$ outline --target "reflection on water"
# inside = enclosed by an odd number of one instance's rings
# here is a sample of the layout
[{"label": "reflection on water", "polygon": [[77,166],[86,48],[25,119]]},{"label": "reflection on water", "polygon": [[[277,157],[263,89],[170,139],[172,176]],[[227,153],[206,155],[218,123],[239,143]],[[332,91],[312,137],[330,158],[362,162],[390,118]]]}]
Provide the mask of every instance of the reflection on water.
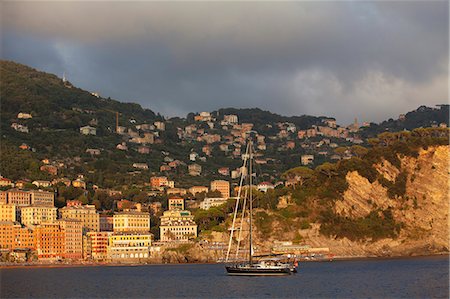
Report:
[{"label": "reflection on water", "polygon": [[448,298],[449,284],[449,257],[429,257],[425,258],[360,261],[313,262],[300,264],[299,274],[283,277],[245,277],[227,276],[223,265],[157,265],[130,267],[41,268],[17,269],[2,269],[0,273],[1,298],[17,297],[52,298],[76,297],[81,298],[91,297],[135,298],[139,297],[154,298],[296,298],[312,297],[355,298],[401,297],[406,298]]}]

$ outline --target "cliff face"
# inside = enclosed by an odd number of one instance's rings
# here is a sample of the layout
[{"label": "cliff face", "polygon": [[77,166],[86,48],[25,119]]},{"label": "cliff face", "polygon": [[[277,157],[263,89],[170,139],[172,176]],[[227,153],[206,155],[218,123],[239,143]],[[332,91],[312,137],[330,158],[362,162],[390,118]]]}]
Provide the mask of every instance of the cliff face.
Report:
[{"label": "cliff face", "polygon": [[[323,241],[329,244],[333,251],[345,255],[396,255],[427,254],[448,251],[449,239],[449,146],[439,146],[421,150],[417,158],[413,157],[402,157],[400,169],[385,161],[375,166],[379,174],[388,180],[395,181],[400,172],[407,172],[406,191],[404,196],[392,199],[388,197],[387,189],[377,181],[371,183],[356,172],[349,172],[346,177],[349,187],[344,194],[343,199],[336,202],[335,207],[335,213],[348,217],[364,217],[376,208],[386,209],[391,208],[396,221],[402,222],[404,226],[396,239],[385,239],[374,242],[351,242],[345,239],[336,240],[336,247],[330,239],[326,241],[316,234],[309,235],[311,241]],[[352,247],[347,250],[339,246],[345,246]]]},{"label": "cliff face", "polygon": [[[335,201],[334,210],[336,214],[351,218],[365,217],[373,211],[390,209],[396,222],[404,224],[399,235],[395,239],[389,238],[380,239],[375,241],[370,239],[358,241],[353,241],[346,238],[331,238],[320,234],[320,224],[312,223],[310,229],[300,229],[301,224],[292,222],[288,228],[275,218],[270,229],[270,234],[256,234],[255,243],[259,250],[269,252],[275,240],[293,240],[299,234],[302,238],[301,242],[312,247],[328,247],[333,254],[341,256],[401,256],[435,254],[449,251],[449,150],[450,146],[439,146],[420,150],[417,157],[400,157],[400,168],[385,160],[374,166],[378,173],[387,180],[395,182],[401,173],[406,173],[406,190],[404,195],[389,198],[388,189],[377,181],[372,183],[366,178],[360,175],[355,171],[347,173],[346,178],[349,188],[344,192],[342,200]],[[210,237],[211,241],[222,242],[228,242],[228,233],[216,233]],[[282,207],[288,206],[294,203],[287,203],[285,199],[279,199]]]}]

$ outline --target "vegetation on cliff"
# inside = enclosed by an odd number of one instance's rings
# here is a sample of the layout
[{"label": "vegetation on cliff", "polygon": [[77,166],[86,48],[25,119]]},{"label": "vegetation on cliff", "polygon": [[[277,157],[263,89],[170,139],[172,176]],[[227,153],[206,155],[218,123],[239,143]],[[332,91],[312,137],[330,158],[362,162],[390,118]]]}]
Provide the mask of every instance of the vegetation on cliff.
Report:
[{"label": "vegetation on cliff", "polygon": [[[306,223],[317,222],[321,224],[320,232],[324,235],[339,238],[345,237],[351,240],[394,238],[399,234],[403,225],[394,218],[391,209],[381,209],[374,206],[371,212],[363,217],[350,218],[336,214],[333,208],[336,200],[341,199],[348,186],[346,176],[348,172],[355,171],[372,183],[377,181],[387,189],[387,193],[390,198],[400,202],[409,200],[405,197],[408,174],[401,166],[401,157],[417,157],[420,149],[432,146],[449,145],[448,135],[450,131],[446,128],[421,128],[409,132],[387,133],[380,134],[376,139],[371,140],[372,147],[367,150],[363,155],[346,160],[342,160],[335,164],[327,163],[319,166],[311,172],[298,167],[285,172],[284,176],[297,176],[298,184],[290,187],[284,187],[263,195],[256,193],[256,205],[266,209],[256,214],[256,226],[263,235],[270,234],[270,230],[274,231],[275,224],[280,225],[287,231],[293,232],[304,227]],[[378,172],[374,165],[385,160],[398,168],[399,173],[393,181],[387,179]],[[282,208],[276,207],[280,194],[286,194],[291,200],[291,205]],[[261,205],[260,198],[265,198],[264,203],[273,203]]]}]

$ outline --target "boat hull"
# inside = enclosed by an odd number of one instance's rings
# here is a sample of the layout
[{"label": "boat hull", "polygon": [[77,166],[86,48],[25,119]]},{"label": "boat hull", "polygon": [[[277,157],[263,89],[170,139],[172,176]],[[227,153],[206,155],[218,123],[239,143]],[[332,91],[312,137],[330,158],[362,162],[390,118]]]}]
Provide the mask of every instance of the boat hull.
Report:
[{"label": "boat hull", "polygon": [[227,274],[229,275],[250,276],[270,276],[287,275],[291,275],[292,273],[290,269],[288,268],[264,268],[248,267],[244,267],[226,266]]}]

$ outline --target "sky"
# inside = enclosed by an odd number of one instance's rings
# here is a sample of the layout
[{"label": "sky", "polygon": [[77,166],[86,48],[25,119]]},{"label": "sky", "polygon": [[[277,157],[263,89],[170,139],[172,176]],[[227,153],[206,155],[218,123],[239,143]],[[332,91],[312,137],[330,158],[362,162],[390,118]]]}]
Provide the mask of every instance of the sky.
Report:
[{"label": "sky", "polygon": [[244,2],[114,2],[110,1],[84,2],[16,2],[1,2],[1,58],[21,63],[62,77],[64,71],[68,80],[77,87],[125,102],[134,102],[167,116],[185,116],[190,112],[211,111],[225,107],[246,108],[256,107],[283,115],[310,115],[335,117],[340,124],[350,124],[353,120],[378,122],[415,109],[421,105],[432,106],[448,102],[449,34],[449,1],[418,1]]}]

